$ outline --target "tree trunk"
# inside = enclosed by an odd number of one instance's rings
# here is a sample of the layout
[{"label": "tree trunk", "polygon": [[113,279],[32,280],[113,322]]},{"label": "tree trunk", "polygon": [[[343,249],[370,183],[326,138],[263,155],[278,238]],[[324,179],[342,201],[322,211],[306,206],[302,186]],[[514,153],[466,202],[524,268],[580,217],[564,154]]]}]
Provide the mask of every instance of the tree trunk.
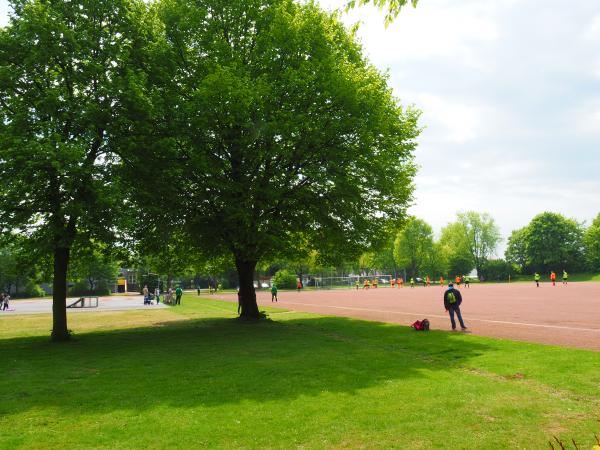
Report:
[{"label": "tree trunk", "polygon": [[254,274],[257,262],[258,261],[249,261],[242,258],[236,257],[236,267],[239,279],[241,302],[241,312],[240,317],[247,320],[256,320],[260,318],[253,281],[254,281]]},{"label": "tree trunk", "polygon": [[54,267],[53,290],[53,328],[51,338],[54,341],[64,341],[69,340],[69,332],[67,326],[66,297],[67,295],[67,275],[70,252],[70,248],[56,248],[54,251]]}]

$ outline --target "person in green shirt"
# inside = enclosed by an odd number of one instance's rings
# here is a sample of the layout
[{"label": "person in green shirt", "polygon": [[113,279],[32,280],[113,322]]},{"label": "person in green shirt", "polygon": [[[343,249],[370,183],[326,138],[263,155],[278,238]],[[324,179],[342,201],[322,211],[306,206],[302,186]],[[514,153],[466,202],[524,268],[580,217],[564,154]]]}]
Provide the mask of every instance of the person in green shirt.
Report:
[{"label": "person in green shirt", "polygon": [[415,284],[415,282],[414,278],[411,277],[410,282],[410,287],[413,288],[414,288]]},{"label": "person in green shirt", "polygon": [[356,290],[360,290],[359,289],[360,284],[358,278],[355,283]]},{"label": "person in green shirt", "polygon": [[562,275],[563,281],[563,285],[567,285],[568,281],[568,274],[564,269],[563,272],[563,277]]},{"label": "person in green shirt", "polygon": [[272,298],[272,302],[278,302],[277,295],[278,290],[276,284],[272,284],[271,290]]},{"label": "person in green shirt", "polygon": [[534,280],[535,282],[537,287],[539,287],[540,276],[539,273],[535,272],[534,276]]},{"label": "person in green shirt", "polygon": [[175,305],[180,305],[181,301],[182,294],[183,292],[180,286],[177,286],[176,290],[175,291],[176,296]]}]

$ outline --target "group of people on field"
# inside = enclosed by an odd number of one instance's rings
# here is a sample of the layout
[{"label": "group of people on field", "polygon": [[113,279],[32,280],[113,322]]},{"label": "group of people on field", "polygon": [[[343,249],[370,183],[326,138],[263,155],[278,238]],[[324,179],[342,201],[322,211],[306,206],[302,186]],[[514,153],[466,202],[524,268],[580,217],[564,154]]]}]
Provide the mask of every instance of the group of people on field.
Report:
[{"label": "group of people on field", "polygon": [[[174,291],[171,286],[168,289],[166,295],[163,300],[163,303],[167,304],[176,305],[180,305],[183,291],[179,285]],[[156,301],[156,305],[160,303],[160,291],[159,287],[156,287],[152,295],[149,290],[147,285],[145,285],[142,291],[143,296],[144,300],[144,305],[151,305],[154,299]]]},{"label": "group of people on field", "polygon": [[3,310],[8,310],[9,308],[10,295],[8,293],[4,292],[0,293],[0,310],[5,311]]},{"label": "group of people on field", "polygon": [[[367,277],[363,282],[362,288],[367,290],[371,288],[377,288],[379,281],[376,276],[372,281]],[[460,289],[461,283],[466,287],[470,287],[470,279],[465,275],[462,276],[458,275],[454,278],[456,284]],[[401,288],[404,286],[404,279],[400,277],[396,279],[392,278],[390,281],[390,287],[392,288],[396,287]],[[428,274],[425,278],[420,281],[425,287],[429,287],[432,283]],[[410,288],[414,288],[416,284],[415,278],[411,277],[409,281]],[[447,284],[446,283],[442,275],[439,280],[439,285],[443,287]],[[360,289],[360,283],[358,279],[355,282],[356,291]]]},{"label": "group of people on field", "polygon": [[[541,280],[541,276],[538,272],[534,272],[534,283],[535,281],[537,287],[539,287],[539,284]],[[549,277],[552,284],[554,286],[556,286],[556,273],[552,270]],[[563,285],[567,285],[568,283],[568,274],[564,269],[563,272],[562,279]]]}]

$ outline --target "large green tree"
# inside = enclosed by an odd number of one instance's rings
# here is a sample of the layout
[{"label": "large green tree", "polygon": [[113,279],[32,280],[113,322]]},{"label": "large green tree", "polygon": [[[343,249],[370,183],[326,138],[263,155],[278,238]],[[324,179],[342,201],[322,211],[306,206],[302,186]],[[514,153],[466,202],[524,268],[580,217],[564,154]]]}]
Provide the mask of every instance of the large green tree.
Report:
[{"label": "large green tree", "polygon": [[127,121],[120,120],[120,113],[132,100],[137,77],[129,63],[147,38],[136,30],[146,7],[141,0],[91,0],[79,2],[56,0],[12,0],[13,12],[9,25],[0,31],[0,225],[4,230],[14,228],[27,235],[53,257],[53,341],[69,339],[66,311],[66,283],[71,249],[78,238],[82,246],[92,236],[105,237],[111,229],[115,196],[113,189],[117,186],[111,170],[115,162],[116,146],[128,128]]},{"label": "large green tree", "polygon": [[399,265],[406,268],[407,272],[407,276],[412,277],[420,275],[426,275],[421,272],[430,261],[432,253],[434,249],[433,236],[433,232],[431,226],[419,218],[411,217],[401,231],[398,232],[395,242],[394,253],[395,258]]},{"label": "large green tree", "polygon": [[[147,204],[161,194],[161,204],[176,212],[191,241],[204,251],[233,254],[239,278],[242,303],[242,318],[258,319],[259,313],[252,281],[257,261],[304,247],[306,241],[323,256],[357,256],[402,222],[413,188],[412,181],[415,171],[412,154],[419,131],[417,111],[400,107],[385,79],[364,57],[360,46],[334,15],[323,12],[314,3],[302,4],[289,0],[250,0],[242,3],[225,0],[169,0],[158,4],[158,13],[165,26],[165,44],[156,73],[164,78],[149,97],[155,100],[156,137],[140,149],[139,158],[151,167],[160,166],[169,174],[168,183],[138,191],[138,201]],[[296,239],[299,232],[304,236],[300,244]]]},{"label": "large green tree", "polygon": [[600,271],[600,214],[598,214],[590,226],[585,232],[584,239],[586,259],[589,270],[597,272]]},{"label": "large green tree", "polygon": [[527,226],[513,231],[508,239],[507,247],[505,254],[506,261],[514,265],[518,270],[520,272],[526,271],[528,259],[527,254]]},{"label": "large green tree", "polygon": [[552,270],[580,270],[583,266],[583,228],[581,224],[560,214],[548,212],[544,212],[534,217],[527,227],[525,237],[528,266],[533,270],[541,272],[548,272]]},{"label": "large green tree", "polygon": [[483,266],[490,257],[495,254],[498,245],[501,240],[500,232],[493,218],[488,213],[480,213],[472,211],[457,214],[458,223],[462,224],[466,237],[466,242],[476,270],[479,274]]},{"label": "large green tree", "polygon": [[467,230],[464,224],[460,222],[453,222],[442,228],[440,240],[440,244],[447,266],[446,266],[451,277],[470,273],[475,266],[472,254],[470,250]]}]

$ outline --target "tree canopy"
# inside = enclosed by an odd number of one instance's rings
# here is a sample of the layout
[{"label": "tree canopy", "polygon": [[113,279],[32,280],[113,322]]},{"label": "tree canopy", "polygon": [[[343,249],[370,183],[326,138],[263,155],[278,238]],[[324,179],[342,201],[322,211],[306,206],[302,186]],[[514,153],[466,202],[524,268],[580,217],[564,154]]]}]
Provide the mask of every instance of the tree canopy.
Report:
[{"label": "tree canopy", "polygon": [[252,280],[257,261],[309,244],[334,260],[346,255],[358,255],[403,220],[413,187],[414,166],[412,156],[418,134],[418,111],[400,106],[383,76],[365,60],[360,47],[335,16],[322,11],[314,4],[298,4],[290,0],[258,0],[246,2],[173,0],[159,3],[156,11],[165,25],[160,72],[164,75],[159,84],[149,84],[149,98],[156,99],[155,92],[168,93],[168,102],[157,102],[154,120],[161,135],[139,148],[138,161],[149,167],[160,166],[169,173],[168,184],[139,190],[137,200],[142,205],[162,194],[159,202],[171,218],[176,213],[179,224],[198,248],[217,254],[228,252],[234,257],[240,281],[243,317],[252,318],[259,316]]},{"label": "tree canopy", "polygon": [[145,7],[143,2],[134,0],[93,0],[84,2],[13,0],[14,13],[7,27],[0,29],[0,180],[0,227],[18,230],[36,241],[38,246],[53,255],[54,272],[53,327],[52,335],[55,340],[68,340],[66,316],[66,279],[71,249],[77,239],[106,238],[111,230],[111,220],[116,217],[111,211],[117,197],[114,191],[118,185],[112,177],[112,169],[118,153],[116,145],[123,133],[120,113],[135,74],[130,69],[129,63],[143,39],[138,29],[139,19]]},{"label": "tree canopy", "polygon": [[598,214],[588,229],[585,231],[584,240],[587,264],[589,269],[593,271],[600,271],[600,214]]},{"label": "tree canopy", "polygon": [[421,219],[411,217],[406,225],[397,235],[395,242],[394,255],[399,265],[407,269],[407,275],[411,277],[418,276],[428,263],[434,248],[433,237],[433,232],[431,226]]}]

